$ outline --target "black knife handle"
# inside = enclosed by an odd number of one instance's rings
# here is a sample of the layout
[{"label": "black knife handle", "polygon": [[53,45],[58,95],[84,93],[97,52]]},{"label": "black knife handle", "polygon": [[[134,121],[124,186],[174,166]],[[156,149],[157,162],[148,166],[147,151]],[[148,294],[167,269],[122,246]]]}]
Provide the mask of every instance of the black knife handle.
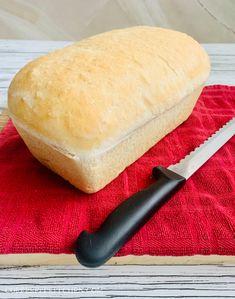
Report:
[{"label": "black knife handle", "polygon": [[97,267],[103,264],[116,253],[153,215],[185,182],[185,178],[161,166],[153,168],[153,175],[157,180],[157,181],[145,189],[133,195],[119,205],[106,219],[98,230],[94,233],[89,233],[86,231],[82,231],[75,244],[75,253],[79,262],[85,266],[90,267]]}]

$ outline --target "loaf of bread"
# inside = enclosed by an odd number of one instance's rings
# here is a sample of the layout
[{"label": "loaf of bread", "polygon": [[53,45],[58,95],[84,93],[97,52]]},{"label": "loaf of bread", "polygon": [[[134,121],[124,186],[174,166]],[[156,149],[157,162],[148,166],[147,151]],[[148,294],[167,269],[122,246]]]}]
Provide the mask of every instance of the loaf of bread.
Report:
[{"label": "loaf of bread", "polygon": [[85,192],[92,193],[101,189],[116,177],[129,165],[137,159],[158,141],[188,118],[208,76],[210,67],[208,56],[205,51],[195,40],[183,33],[155,27],[140,26],[111,31],[88,38],[59,50],[50,53],[31,62],[18,72],[10,86],[8,96],[8,104],[11,117],[19,133],[34,156],[42,163]]}]

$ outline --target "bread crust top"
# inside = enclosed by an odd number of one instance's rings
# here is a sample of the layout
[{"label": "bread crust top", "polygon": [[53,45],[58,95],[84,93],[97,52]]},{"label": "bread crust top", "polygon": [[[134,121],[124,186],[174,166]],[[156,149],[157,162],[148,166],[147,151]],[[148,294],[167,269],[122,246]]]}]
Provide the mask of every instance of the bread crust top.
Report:
[{"label": "bread crust top", "polygon": [[10,114],[20,123],[52,144],[75,155],[80,152],[89,153],[106,150],[130,134],[131,132],[165,111],[176,105],[185,97],[205,82],[209,74],[210,65],[207,53],[196,41],[184,33],[162,28],[143,26],[137,26],[103,33],[80,41],[68,46],[45,55],[31,62],[18,72],[9,87],[8,102]]}]

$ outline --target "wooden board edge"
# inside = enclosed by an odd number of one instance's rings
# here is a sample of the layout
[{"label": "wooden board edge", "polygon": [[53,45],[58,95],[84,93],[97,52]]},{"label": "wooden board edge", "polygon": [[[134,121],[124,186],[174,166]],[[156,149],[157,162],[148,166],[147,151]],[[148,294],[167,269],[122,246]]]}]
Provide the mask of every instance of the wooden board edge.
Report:
[{"label": "wooden board edge", "polygon": [[[177,265],[187,265],[210,264],[235,264],[235,256],[215,255],[205,255],[183,256],[153,256],[145,255],[141,256],[127,255],[129,256],[115,257],[110,259],[107,264],[112,265]],[[57,265],[74,265],[78,264],[75,255],[71,254],[58,254],[36,253],[30,254],[6,254],[0,255],[0,266],[16,266]]]}]

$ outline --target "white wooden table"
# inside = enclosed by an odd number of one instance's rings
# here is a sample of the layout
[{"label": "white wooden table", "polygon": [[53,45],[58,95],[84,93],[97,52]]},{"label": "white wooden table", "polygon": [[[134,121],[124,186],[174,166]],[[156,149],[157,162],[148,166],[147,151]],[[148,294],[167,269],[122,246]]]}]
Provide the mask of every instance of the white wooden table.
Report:
[{"label": "white wooden table", "polygon": [[[235,265],[226,265],[164,266],[138,265],[106,266],[96,269],[87,269],[77,264],[76,266],[18,267],[0,267],[0,298],[192,298],[235,298]],[[0,112],[6,107],[7,90],[10,81],[15,73],[25,64],[29,61],[47,52],[61,47],[70,43],[68,42],[32,41],[0,40]],[[210,56],[212,64],[212,71],[207,84],[220,84],[235,85],[235,44],[206,44],[204,45]]]}]

